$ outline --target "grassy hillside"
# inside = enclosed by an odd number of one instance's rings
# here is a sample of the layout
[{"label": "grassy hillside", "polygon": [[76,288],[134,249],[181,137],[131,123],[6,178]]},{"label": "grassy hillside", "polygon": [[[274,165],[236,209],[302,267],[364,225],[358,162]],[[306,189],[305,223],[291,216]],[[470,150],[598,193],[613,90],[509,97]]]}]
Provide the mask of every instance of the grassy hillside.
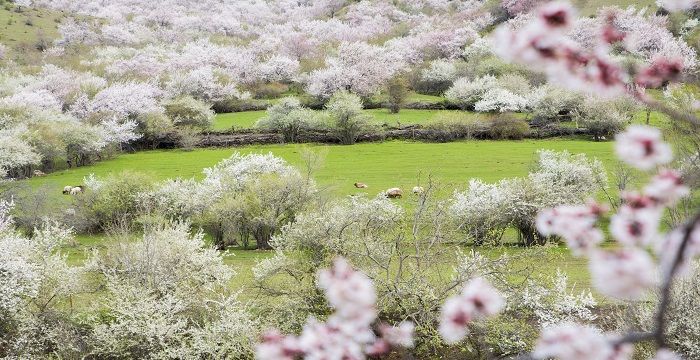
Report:
[{"label": "grassy hillside", "polygon": [[38,43],[42,41],[49,43],[58,37],[58,26],[64,14],[44,9],[30,8],[19,8],[7,2],[0,6],[0,42],[10,48],[16,50],[25,48],[35,50]]},{"label": "grassy hillside", "polygon": [[626,8],[630,6],[634,6],[639,9],[645,7],[649,7],[652,11],[656,11],[657,7],[655,4],[655,0],[637,0],[639,1],[631,0],[570,0],[580,11],[581,15],[585,16],[596,15],[598,8],[609,6],[617,6],[622,8]]}]

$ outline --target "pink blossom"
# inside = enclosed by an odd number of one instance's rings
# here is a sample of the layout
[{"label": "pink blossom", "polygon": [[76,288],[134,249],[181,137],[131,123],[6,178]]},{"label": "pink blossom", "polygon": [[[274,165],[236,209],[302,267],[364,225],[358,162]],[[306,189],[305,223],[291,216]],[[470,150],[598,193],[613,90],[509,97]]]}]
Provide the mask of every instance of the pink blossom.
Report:
[{"label": "pink blossom", "polygon": [[539,11],[540,20],[547,28],[559,30],[570,28],[575,17],[573,6],[567,2],[561,2],[557,1],[548,3],[541,7]]},{"label": "pink blossom", "polygon": [[385,340],[380,338],[377,341],[370,345],[365,349],[365,353],[370,356],[374,357],[378,357],[386,354],[390,351],[391,347],[389,343]]},{"label": "pink blossom", "polygon": [[300,348],[302,349],[305,359],[364,359],[364,347],[362,343],[355,342],[348,338],[346,333],[333,326],[310,319],[304,328],[298,340]]},{"label": "pink blossom", "polygon": [[656,88],[664,84],[665,82],[673,80],[680,76],[683,70],[683,59],[671,59],[663,57],[659,57],[654,59],[651,64],[641,69],[637,75],[636,79],[636,83],[641,86],[647,88]]},{"label": "pink blossom", "polygon": [[666,349],[659,349],[656,354],[652,360],[682,360],[682,357],[679,355],[670,350]]},{"label": "pink blossom", "polygon": [[558,3],[551,3],[542,8],[539,19],[528,24],[522,29],[512,29],[506,26],[499,27],[494,33],[494,53],[509,61],[520,63],[546,72],[550,81],[571,89],[589,91],[602,96],[611,96],[625,93],[626,76],[623,70],[600,52],[592,53],[585,53],[580,46],[567,37],[563,31],[569,28],[572,22],[570,10]]},{"label": "pink blossom", "polygon": [[263,335],[263,341],[256,346],[256,359],[261,360],[291,360],[301,353],[298,343],[294,337],[282,335],[278,330],[270,330]]},{"label": "pink blossom", "polygon": [[658,236],[658,227],[661,215],[661,208],[651,207],[639,209],[635,209],[626,205],[620,209],[620,211],[611,218],[610,231],[617,241],[626,246],[647,246]]},{"label": "pink blossom", "polygon": [[412,322],[403,321],[399,325],[394,327],[386,325],[381,325],[380,330],[382,337],[390,344],[396,346],[400,346],[408,348],[413,347],[414,343],[413,341],[413,337],[415,326]]},{"label": "pink blossom", "polygon": [[634,125],[628,128],[625,132],[617,135],[615,147],[618,157],[630,165],[642,170],[649,170],[656,166],[669,163],[672,159],[672,152],[670,147],[667,143],[663,142],[661,132],[655,128],[646,126]]},{"label": "pink blossom", "polygon": [[443,339],[449,344],[453,344],[462,340],[467,333],[467,325],[473,320],[471,312],[471,309],[468,308],[469,304],[465,303],[460,297],[451,297],[443,304],[442,313],[440,322],[439,331]]},{"label": "pink blossom", "polygon": [[535,347],[533,354],[535,358],[542,359],[555,358],[561,360],[609,360],[614,354],[613,349],[606,337],[594,328],[571,323],[564,323],[544,329]]},{"label": "pink blossom", "polygon": [[468,331],[467,327],[474,319],[497,314],[504,307],[504,300],[497,290],[482,278],[477,278],[472,280],[467,284],[459,295],[448,298],[443,306],[439,330],[444,340],[448,343],[457,343],[466,335]]},{"label": "pink blossom", "polygon": [[605,22],[601,30],[601,37],[604,42],[608,44],[613,44],[617,42],[623,41],[627,34],[623,32],[615,26],[615,22],[617,14],[614,12],[610,12],[605,15]]},{"label": "pink blossom", "polygon": [[[659,259],[661,268],[664,274],[668,274],[677,259],[680,246],[687,232],[682,228],[674,230],[667,234],[662,240],[658,242],[655,251]],[[700,227],[696,226],[690,232],[688,242],[678,264],[677,274],[682,275],[688,275],[690,268],[691,260],[700,254]]]},{"label": "pink blossom", "polygon": [[376,319],[376,293],[372,281],[365,275],[354,270],[344,258],[336,258],[331,269],[320,271],[318,275],[318,286],[325,291],[326,298],[335,310],[325,323],[310,317],[298,338],[285,337],[277,332],[269,332],[264,338],[263,342],[256,347],[256,354],[259,359],[290,359],[302,356],[308,360],[325,359],[364,359],[366,355],[377,356],[388,353],[392,345],[409,347],[413,345],[413,324],[406,322],[401,323],[398,327],[380,326],[381,338],[377,338],[371,326]]},{"label": "pink blossom", "polygon": [[[634,352],[634,345],[627,343],[622,344],[614,345],[610,348],[612,348],[612,353],[607,360],[627,360],[631,359]],[[608,336],[610,342],[610,336]]]},{"label": "pink blossom", "polygon": [[680,199],[689,195],[690,191],[689,189],[684,183],[679,171],[668,169],[663,169],[657,174],[645,188],[644,190],[644,194],[665,206],[669,206],[675,204]]},{"label": "pink blossom", "polygon": [[376,316],[375,304],[376,302],[376,293],[372,281],[365,275],[359,272],[354,271],[348,262],[342,258],[336,258],[331,269],[320,271],[318,277],[318,284],[320,288],[324,290],[327,298],[332,307],[336,309],[336,314],[344,318],[368,324],[372,322]]},{"label": "pink blossom", "polygon": [[657,283],[654,261],[645,251],[635,248],[623,248],[609,251],[597,250],[591,253],[589,265],[593,283],[597,290],[605,295],[624,300],[638,300],[652,287]]},{"label": "pink blossom", "polygon": [[594,202],[585,206],[561,206],[551,209],[546,209],[540,212],[536,219],[536,225],[539,232],[544,236],[558,235],[564,238],[574,255],[579,256],[587,253],[603,240],[603,235],[601,231],[595,227],[599,215],[607,210]]}]

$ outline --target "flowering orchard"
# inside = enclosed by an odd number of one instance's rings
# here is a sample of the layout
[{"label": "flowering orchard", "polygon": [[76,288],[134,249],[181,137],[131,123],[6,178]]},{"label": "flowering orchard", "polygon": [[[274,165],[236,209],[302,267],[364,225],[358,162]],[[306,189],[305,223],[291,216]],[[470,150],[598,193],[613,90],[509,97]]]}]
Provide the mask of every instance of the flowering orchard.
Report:
[{"label": "flowering orchard", "polygon": [[[599,248],[604,236],[597,224],[608,210],[603,204],[566,205],[544,210],[537,217],[537,228],[542,235],[562,237],[576,255],[588,258],[593,285],[603,295],[622,300],[640,300],[650,291],[658,287],[662,295],[653,331],[627,334],[606,334],[597,328],[571,323],[559,323],[545,327],[531,356],[535,358],[580,359],[630,359],[634,343],[653,340],[659,348],[655,359],[677,359],[681,358],[665,348],[665,312],[674,278],[687,273],[690,264],[700,253],[700,220],[697,215],[686,224],[664,235],[659,235],[659,225],[664,209],[690,193],[677,171],[663,168],[641,192],[629,192],[624,195],[624,203],[611,218],[610,231],[618,246],[613,249]],[[331,358],[347,358],[356,359],[387,354],[392,347],[409,347],[413,345],[412,324],[406,321],[394,327],[377,322],[376,295],[372,280],[352,269],[346,260],[338,258],[331,269],[319,272],[317,283],[335,312],[324,323],[311,318],[298,337],[285,335],[273,330],[266,333],[256,352],[258,359]],[[498,313],[504,306],[503,296],[484,279],[476,277],[466,283],[460,293],[447,299],[442,308],[439,331],[446,343],[457,343],[468,335],[470,324]],[[668,145],[662,141],[656,128],[634,127],[620,135],[616,141],[618,156],[629,165],[642,170],[667,165],[671,159]],[[656,253],[657,262],[648,252],[651,248]]]},{"label": "flowering orchard", "polygon": [[[610,232],[617,244],[612,250],[599,247],[605,236],[598,224],[608,211],[605,205],[592,202],[585,205],[563,205],[541,211],[536,219],[537,229],[543,236],[561,236],[576,255],[587,257],[594,287],[603,295],[622,300],[641,300],[646,293],[657,288],[661,295],[652,331],[609,334],[593,327],[568,322],[545,327],[532,353],[522,358],[591,359],[631,359],[635,343],[652,341],[658,349],[654,359],[681,359],[666,348],[666,315],[674,279],[687,273],[691,262],[700,254],[700,213],[665,235],[658,234],[664,210],[690,194],[678,171],[666,168],[672,159],[671,147],[662,140],[659,129],[635,125],[616,137],[616,153],[623,162],[640,170],[658,172],[640,192],[629,191],[623,194],[623,205],[610,218]],[[573,24],[573,9],[566,3],[553,2],[542,6],[535,20],[516,31],[504,27],[496,31],[497,52],[506,58],[544,69],[551,80],[567,87],[613,95],[629,93],[644,101],[652,102],[644,93],[645,87],[656,87],[679,76],[685,64],[679,59],[659,56],[650,64],[629,72],[607,58],[605,52],[610,44],[624,40],[624,34],[615,27],[615,14],[610,14],[609,23],[602,27],[596,52],[587,52],[566,41],[562,34]],[[335,313],[324,323],[311,319],[298,337],[269,332],[258,346],[257,355],[259,359],[328,358],[361,358],[385,354],[391,346],[411,346],[411,325],[404,323],[395,328],[378,325],[380,337],[370,328],[376,317],[376,296],[371,280],[352,270],[345,260],[337,259],[332,269],[320,272],[318,281]],[[458,342],[468,334],[468,326],[475,321],[497,314],[504,306],[503,297],[482,278],[474,278],[466,284],[460,294],[448,298],[442,307],[440,334],[447,343]],[[679,117],[676,121],[698,121],[691,116]]]}]

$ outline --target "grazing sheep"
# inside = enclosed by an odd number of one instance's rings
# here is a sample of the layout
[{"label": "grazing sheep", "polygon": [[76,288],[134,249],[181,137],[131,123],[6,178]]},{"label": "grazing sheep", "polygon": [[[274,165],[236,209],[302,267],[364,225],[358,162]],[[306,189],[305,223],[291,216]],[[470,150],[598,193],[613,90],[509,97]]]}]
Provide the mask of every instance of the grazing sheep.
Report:
[{"label": "grazing sheep", "polygon": [[413,187],[412,191],[414,195],[419,195],[423,194],[425,190],[424,189],[422,186],[416,186],[414,187]]},{"label": "grazing sheep", "polygon": [[368,188],[368,187],[365,183],[358,182],[354,183],[354,185],[356,188]]},{"label": "grazing sheep", "polygon": [[45,176],[46,174],[40,170],[34,170],[33,173],[33,175],[38,177]]},{"label": "grazing sheep", "polygon": [[391,188],[387,190],[386,191],[385,193],[388,198],[401,198],[403,194],[402,190],[399,188]]},{"label": "grazing sheep", "polygon": [[69,195],[68,194],[72,195],[76,195],[83,192],[84,191],[84,187],[82,185],[80,186],[65,186],[62,193],[65,195]]}]

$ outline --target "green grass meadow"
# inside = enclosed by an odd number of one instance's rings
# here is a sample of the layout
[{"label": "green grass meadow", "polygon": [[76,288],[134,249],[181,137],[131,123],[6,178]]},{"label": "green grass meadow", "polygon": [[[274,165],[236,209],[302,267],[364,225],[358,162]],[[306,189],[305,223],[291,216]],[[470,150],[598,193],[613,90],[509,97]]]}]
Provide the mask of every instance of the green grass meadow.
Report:
[{"label": "green grass meadow", "polygon": [[[490,114],[456,110],[435,110],[413,109],[403,109],[398,113],[390,113],[389,110],[382,108],[364,110],[365,114],[370,115],[374,123],[380,125],[396,126],[403,125],[427,125],[433,122],[441,120],[482,118],[487,119],[496,115]],[[216,115],[211,129],[215,131],[221,131],[247,129],[253,128],[255,124],[258,120],[266,115],[266,110],[259,110],[255,111],[250,111],[230,113],[222,113]],[[650,115],[650,125],[659,127],[663,127],[668,120],[665,116],[653,111]],[[646,112],[641,111],[634,115],[633,123],[644,124],[646,121]],[[526,118],[529,114],[521,113],[514,113],[516,117]],[[563,123],[563,125],[576,126],[572,123]]]},{"label": "green grass meadow", "polygon": [[554,139],[549,140],[497,141],[466,141],[446,143],[432,143],[397,141],[358,144],[349,146],[329,145],[263,145],[234,148],[210,148],[191,151],[173,150],[144,151],[132,154],[126,154],[85,167],[69,169],[27,180],[32,185],[52,184],[59,195],[64,185],[80,185],[84,177],[92,173],[99,177],[130,170],[146,173],[154,179],[201,177],[203,168],[212,166],[235,152],[246,153],[272,153],[299,167],[304,163],[302,155],[306,150],[322,154],[325,159],[315,175],[318,183],[340,196],[356,193],[353,183],[359,181],[368,184],[367,194],[375,194],[387,188],[397,186],[408,189],[415,185],[420,177],[423,185],[429,176],[440,186],[460,189],[465,187],[469,178],[479,178],[485,181],[494,182],[504,178],[526,175],[536,156],[537,149],[567,150],[573,153],[585,153],[610,165],[615,161],[611,142],[600,142]]}]

